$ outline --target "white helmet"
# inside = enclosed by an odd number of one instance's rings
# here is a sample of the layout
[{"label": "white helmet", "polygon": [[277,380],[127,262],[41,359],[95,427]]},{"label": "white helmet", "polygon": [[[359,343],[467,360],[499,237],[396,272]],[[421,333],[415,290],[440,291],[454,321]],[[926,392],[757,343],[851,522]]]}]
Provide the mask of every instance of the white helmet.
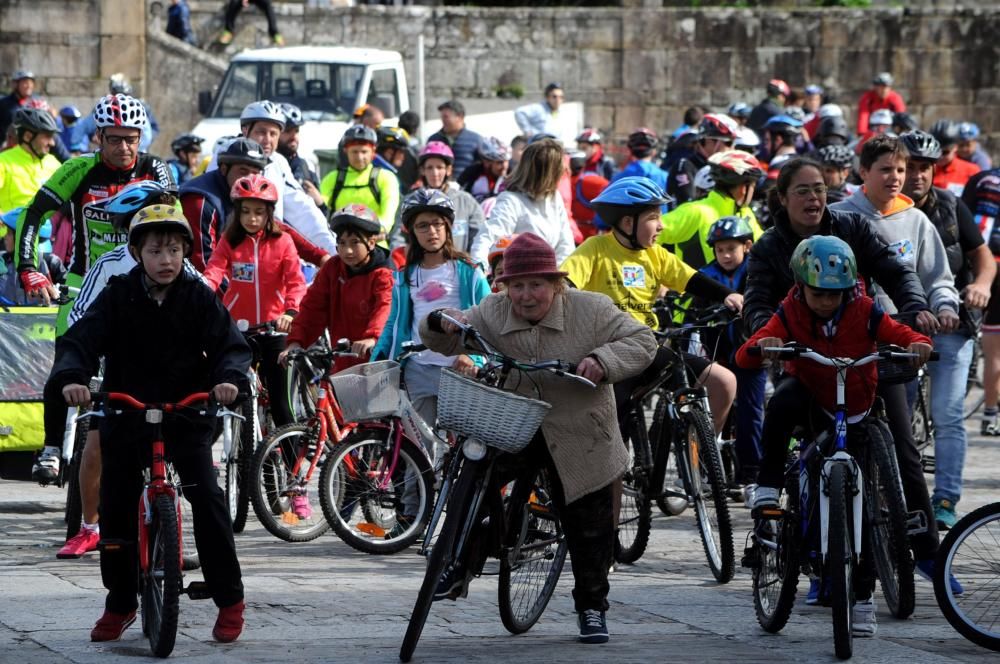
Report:
[{"label": "white helmet", "polygon": [[280,105],[268,100],[263,100],[249,103],[243,110],[240,117],[241,128],[258,121],[265,121],[277,124],[283,131],[286,125],[286,116]]},{"label": "white helmet", "polygon": [[843,117],[843,111],[839,105],[832,103],[828,103],[820,106],[818,110],[817,114],[820,119],[824,119],[830,117]]},{"label": "white helmet", "polygon": [[734,147],[739,148],[750,148],[755,151],[759,147],[761,142],[759,137],[755,131],[748,127],[743,127],[734,143]]},{"label": "white helmet", "polygon": [[96,125],[100,128],[111,127],[118,127],[133,128],[141,130],[145,129],[148,123],[148,119],[145,109],[139,100],[131,96],[123,94],[106,95],[98,101],[93,113]]}]

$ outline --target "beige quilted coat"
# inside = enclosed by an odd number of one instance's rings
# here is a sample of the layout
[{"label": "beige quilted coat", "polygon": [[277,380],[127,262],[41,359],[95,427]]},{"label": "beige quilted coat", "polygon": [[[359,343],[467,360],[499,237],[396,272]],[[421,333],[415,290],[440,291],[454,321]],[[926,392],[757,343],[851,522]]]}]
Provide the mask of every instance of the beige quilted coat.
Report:
[{"label": "beige quilted coat", "polygon": [[[531,362],[558,359],[576,364],[589,355],[596,357],[606,372],[606,380],[596,390],[546,372],[532,374],[533,381],[523,378],[517,388],[518,393],[549,402],[552,406],[541,427],[562,483],[568,503],[603,487],[620,477],[627,468],[629,456],[621,437],[616,419],[615,400],[611,384],[642,372],[653,360],[658,345],[651,330],[620,310],[603,294],[570,290],[556,296],[546,317],[534,326],[514,314],[508,297],[504,294],[491,294],[478,305],[464,312],[469,322],[492,344],[502,352],[521,361]],[[429,348],[450,355],[457,354],[461,336],[430,331],[426,319],[420,323],[420,338]]]}]

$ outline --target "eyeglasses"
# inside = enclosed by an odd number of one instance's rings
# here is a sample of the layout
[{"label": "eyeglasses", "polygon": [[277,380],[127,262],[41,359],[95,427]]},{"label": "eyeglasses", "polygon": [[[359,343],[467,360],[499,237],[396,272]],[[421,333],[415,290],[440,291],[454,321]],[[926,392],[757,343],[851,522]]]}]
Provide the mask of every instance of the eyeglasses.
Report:
[{"label": "eyeglasses", "polygon": [[446,225],[446,223],[442,221],[437,221],[435,222],[425,222],[419,223],[414,226],[414,230],[418,232],[424,233],[428,231],[432,228],[437,231],[440,231],[444,229]]},{"label": "eyeglasses", "polygon": [[828,186],[819,184],[812,186],[804,185],[788,190],[793,194],[800,197],[805,197],[811,194],[821,197],[825,196],[828,190]]},{"label": "eyeglasses", "polygon": [[130,146],[134,146],[138,144],[140,140],[140,135],[132,136],[127,136],[111,135],[105,134],[103,138],[110,146],[119,146],[124,143]]}]

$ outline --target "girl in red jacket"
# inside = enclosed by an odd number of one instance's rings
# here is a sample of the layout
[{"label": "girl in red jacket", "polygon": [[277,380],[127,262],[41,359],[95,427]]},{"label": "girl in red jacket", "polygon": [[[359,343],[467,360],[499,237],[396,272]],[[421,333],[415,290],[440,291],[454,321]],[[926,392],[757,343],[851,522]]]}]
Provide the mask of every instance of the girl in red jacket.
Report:
[{"label": "girl in red jacket", "polygon": [[[228,279],[228,287],[223,297],[223,303],[237,323],[244,319],[250,328],[273,321],[278,332],[288,333],[306,289],[298,254],[290,236],[282,232],[274,218],[274,210],[278,195],[276,185],[261,175],[255,174],[238,179],[233,185],[231,192],[234,208],[223,234],[205,269],[204,277],[216,291],[224,279]],[[269,393],[275,397],[271,399],[272,415],[277,426],[292,423],[292,416],[287,398],[281,398],[287,393],[286,376],[277,359],[284,347],[284,338],[279,336],[258,336],[256,340],[260,354],[259,373]]]},{"label": "girl in red jacket", "polygon": [[[764,358],[749,356],[747,349],[754,346],[775,347],[791,340],[806,345],[824,355],[857,358],[875,351],[876,341],[907,347],[910,352],[919,353],[921,365],[931,353],[930,339],[891,319],[858,287],[856,261],[850,246],[836,236],[814,236],[801,242],[792,254],[791,267],[796,283],[773,316],[737,351],[736,362],[741,368],[759,368]],[[762,434],[763,454],[753,508],[776,504],[783,481],[788,442],[796,425],[826,425],[836,405],[836,369],[801,359],[785,363],[786,375],[777,385],[767,407]],[[846,394],[848,420],[853,422],[865,415],[874,402],[877,374],[876,364],[869,364],[847,373]]]},{"label": "girl in red jacket", "polygon": [[333,371],[338,371],[366,361],[382,331],[390,312],[393,286],[393,264],[386,249],[377,246],[377,237],[382,231],[377,215],[366,206],[355,204],[341,209],[331,219],[331,228],[337,237],[337,256],[329,260],[319,272],[302,301],[299,315],[295,319],[282,360],[289,350],[311,345],[328,329],[333,342],[345,337],[352,342],[352,351],[358,354],[358,358],[339,357]]}]

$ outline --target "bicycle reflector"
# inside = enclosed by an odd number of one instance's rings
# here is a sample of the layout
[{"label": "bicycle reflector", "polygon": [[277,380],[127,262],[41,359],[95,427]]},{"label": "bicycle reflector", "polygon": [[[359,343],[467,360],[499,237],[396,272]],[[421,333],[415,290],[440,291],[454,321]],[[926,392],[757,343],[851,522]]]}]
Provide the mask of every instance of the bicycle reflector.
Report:
[{"label": "bicycle reflector", "polygon": [[473,438],[467,438],[463,444],[463,453],[467,459],[475,461],[481,460],[486,456],[487,450],[487,446],[482,442]]}]

